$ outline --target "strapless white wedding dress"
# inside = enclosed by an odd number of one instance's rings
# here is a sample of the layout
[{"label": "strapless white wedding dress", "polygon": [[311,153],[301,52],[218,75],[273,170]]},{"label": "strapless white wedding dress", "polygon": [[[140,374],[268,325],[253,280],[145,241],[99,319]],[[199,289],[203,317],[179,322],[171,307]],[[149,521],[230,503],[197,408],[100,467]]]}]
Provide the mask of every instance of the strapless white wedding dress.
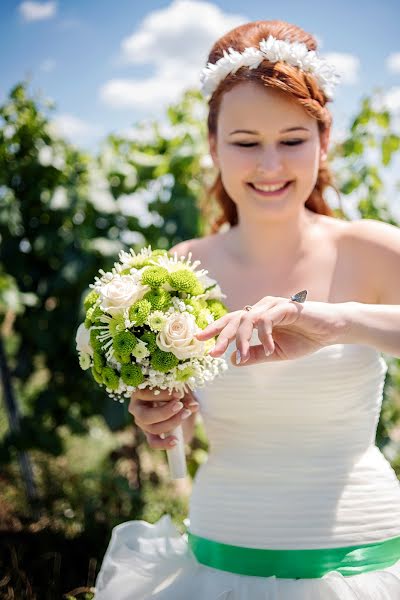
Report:
[{"label": "strapless white wedding dress", "polygon": [[[96,582],[96,600],[400,600],[400,551],[391,556],[390,565],[377,562],[372,570],[347,576],[338,570],[332,570],[319,577],[292,578],[241,574],[199,562],[188,541],[189,534],[237,547],[278,550],[333,549],[381,542],[400,537],[400,484],[390,464],[375,444],[387,365],[380,353],[369,346],[336,344],[295,360],[265,363],[238,368],[232,365],[200,394],[201,412],[210,446],[208,460],[200,466],[194,479],[186,533],[180,533],[167,513],[153,525],[140,520],[126,522],[115,527]],[[226,353],[227,359],[235,348],[233,341]]]}]

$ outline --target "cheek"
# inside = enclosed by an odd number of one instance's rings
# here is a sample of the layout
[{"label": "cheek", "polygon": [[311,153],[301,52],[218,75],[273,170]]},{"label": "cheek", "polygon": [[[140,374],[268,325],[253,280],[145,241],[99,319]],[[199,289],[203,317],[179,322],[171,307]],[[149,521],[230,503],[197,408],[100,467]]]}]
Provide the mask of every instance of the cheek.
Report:
[{"label": "cheek", "polygon": [[291,157],[292,162],[293,160],[293,165],[296,170],[303,173],[303,177],[306,172],[309,176],[309,178],[313,178],[317,176],[319,165],[319,149],[314,146],[309,146],[311,147],[305,148],[301,151],[294,153]]},{"label": "cheek", "polygon": [[220,153],[220,160],[221,168],[225,171],[228,178],[234,178],[247,170],[251,169],[254,163],[254,155],[250,152],[240,152],[235,148],[227,147]]}]

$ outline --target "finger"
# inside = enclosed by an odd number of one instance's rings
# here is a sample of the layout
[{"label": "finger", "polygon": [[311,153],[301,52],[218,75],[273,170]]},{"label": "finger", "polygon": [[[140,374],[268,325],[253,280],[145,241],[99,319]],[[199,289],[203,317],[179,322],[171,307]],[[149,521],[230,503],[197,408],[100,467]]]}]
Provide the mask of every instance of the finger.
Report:
[{"label": "finger", "polygon": [[[289,306],[289,310],[285,304],[279,304],[271,308],[264,310],[257,320],[257,326],[259,338],[262,343],[259,345],[249,347],[249,358],[244,362],[237,362],[235,354],[231,355],[231,362],[237,366],[244,364],[249,365],[259,362],[263,362],[267,359],[273,357],[276,361],[275,344],[273,338],[273,328],[283,322],[288,311],[292,312],[293,309]],[[265,348],[269,351],[273,352],[270,356],[266,356]]]},{"label": "finger", "polygon": [[221,332],[218,337],[215,345],[209,353],[210,356],[214,357],[219,356],[224,353],[229,345],[235,338],[237,330],[239,326],[241,316],[237,315],[235,319],[230,321]]},{"label": "finger", "polygon": [[153,390],[147,388],[143,389],[138,389],[133,392],[131,396],[131,400],[136,401],[154,402],[155,401],[168,401],[180,397],[180,393],[177,391],[170,392],[168,389],[164,390],[158,388],[154,388]]},{"label": "finger", "polygon": [[217,341],[215,345],[209,353],[209,356],[216,357],[220,356],[226,352],[226,350],[231,342],[235,337],[236,328],[231,330],[231,334],[228,330],[223,330],[219,336]]},{"label": "finger", "polygon": [[238,328],[236,332],[236,345],[239,358],[241,362],[246,362],[249,358],[249,351],[254,325],[253,320],[250,314],[246,312],[242,317]]},{"label": "finger", "polygon": [[188,391],[185,395],[183,399],[181,400],[184,404],[185,408],[188,408],[193,411],[197,411],[197,408],[198,410],[200,405],[198,399],[198,398],[192,391]]},{"label": "finger", "polygon": [[201,341],[205,341],[219,334],[230,321],[234,313],[228,313],[210,324],[204,329],[196,334],[195,337]]},{"label": "finger", "polygon": [[272,331],[272,325],[270,319],[266,318],[261,320],[257,323],[258,337],[264,349],[266,357],[267,356],[273,353],[275,349],[275,346]]},{"label": "finger", "polygon": [[148,445],[152,448],[157,449],[169,449],[173,447],[177,442],[177,438],[173,436],[169,436],[164,439],[157,435],[150,433],[144,432],[147,440]]},{"label": "finger", "polygon": [[139,423],[140,428],[147,432],[153,433],[158,435],[162,433],[169,433],[183,422],[186,418],[190,417],[192,413],[187,409],[183,408],[178,414],[168,419],[152,424],[146,424],[142,427]]},{"label": "finger", "polygon": [[238,367],[244,367],[264,362],[270,362],[286,360],[285,356],[282,355],[282,353],[278,353],[276,347],[274,353],[268,356],[266,356],[263,344],[249,346],[249,359],[244,363],[236,363],[236,352],[232,353],[230,357],[230,360],[232,364]]},{"label": "finger", "polygon": [[148,402],[136,402],[133,407],[131,413],[134,417],[136,422],[139,426],[162,422],[178,413],[185,405],[179,400],[166,402],[164,405],[155,407],[150,406]]}]

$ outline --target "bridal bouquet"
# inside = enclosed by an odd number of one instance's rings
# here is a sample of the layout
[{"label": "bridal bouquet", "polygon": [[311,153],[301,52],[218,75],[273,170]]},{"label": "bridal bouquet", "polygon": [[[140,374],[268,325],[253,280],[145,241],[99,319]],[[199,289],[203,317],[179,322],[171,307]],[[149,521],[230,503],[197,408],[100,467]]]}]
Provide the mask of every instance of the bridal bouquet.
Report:
[{"label": "bridal bouquet", "polygon": [[[228,368],[225,359],[212,357],[207,354],[215,346],[215,338],[204,342],[197,340],[195,334],[228,312],[221,299],[225,297],[216,281],[207,276],[208,270],[196,270],[201,261],[191,261],[192,254],[179,258],[165,250],[153,250],[149,246],[136,253],[131,249],[129,253],[122,251],[111,272],[99,271],[101,277],[95,277],[95,283],[88,286],[92,289],[84,299],[85,321],[79,325],[76,335],[76,345],[82,370],[90,369],[95,381],[104,388],[110,398],[122,402],[138,388],[156,388],[178,391],[181,398],[190,390],[202,387]],[[172,432],[178,439],[177,445],[167,451],[169,466],[173,478],[185,477],[186,463],[182,430],[180,425]]]}]

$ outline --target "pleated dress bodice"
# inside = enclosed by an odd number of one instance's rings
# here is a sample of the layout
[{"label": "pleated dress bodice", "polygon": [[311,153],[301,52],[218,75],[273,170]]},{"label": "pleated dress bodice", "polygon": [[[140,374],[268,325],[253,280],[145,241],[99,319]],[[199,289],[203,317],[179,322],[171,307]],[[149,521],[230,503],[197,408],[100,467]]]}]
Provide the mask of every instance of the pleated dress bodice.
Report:
[{"label": "pleated dress bodice", "polygon": [[[226,353],[228,369],[200,392],[201,413],[209,443],[208,459],[198,469],[193,485],[189,508],[190,531],[196,535],[230,544],[257,548],[288,549],[341,547],[382,540],[400,535],[400,484],[391,465],[375,444],[376,431],[380,413],[387,365],[380,353],[371,347],[357,344],[334,344],[299,359],[269,362],[237,368],[228,361],[235,346],[232,341]],[[256,331],[253,343],[259,343]]]}]

